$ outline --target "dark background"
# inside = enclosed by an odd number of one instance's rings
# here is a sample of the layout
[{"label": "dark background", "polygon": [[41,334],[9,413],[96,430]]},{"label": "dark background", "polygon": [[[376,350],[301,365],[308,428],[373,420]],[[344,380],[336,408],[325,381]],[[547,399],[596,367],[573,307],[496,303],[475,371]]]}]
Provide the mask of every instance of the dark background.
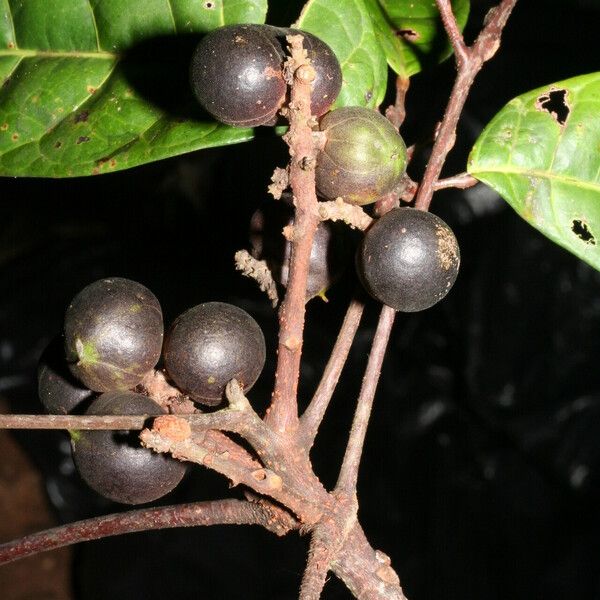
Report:
[{"label": "dark background", "polygon": [[[390,554],[410,600],[600,599],[600,275],[526,225],[492,191],[480,186],[467,191],[438,193],[432,209],[453,227],[461,245],[462,267],[456,286],[446,300],[427,312],[397,318],[382,375],[360,477],[361,520],[372,544]],[[262,325],[268,344],[267,367],[250,397],[259,409],[265,406],[273,380],[276,316],[253,283],[242,279],[232,268],[233,251],[246,246],[248,219],[263,197],[273,166],[285,164],[284,143],[264,132],[254,142],[180,157],[114,174],[71,180],[2,180],[0,232],[0,392],[13,412],[41,412],[35,394],[35,366],[42,348],[60,328],[64,309],[74,294],[86,284],[103,276],[130,277],[150,287],[161,301],[167,323],[189,306],[208,300],[228,301],[247,309]],[[80,545],[73,551],[72,592],[76,599],[136,598],[284,600],[296,598],[305,559],[306,541],[294,536],[281,540],[257,528],[219,528],[142,533]],[[465,112],[446,174],[463,171],[467,154],[483,125],[511,98],[529,89],[599,69],[598,38],[599,1],[548,2],[521,0],[508,24],[500,52],[478,77]],[[30,431],[13,434],[44,478],[46,494],[58,523],[120,509],[90,492],[73,471],[63,433]],[[334,484],[378,311],[374,302],[368,308],[342,380],[313,453],[315,468],[326,485]],[[351,271],[331,291],[328,305],[315,299],[309,304],[300,401],[310,398],[334,340],[354,283]],[[408,145],[428,134],[442,113],[454,72],[451,61],[414,79],[407,99],[408,117],[403,132]],[[217,474],[198,468],[164,503],[240,495]],[[332,579],[322,597],[333,600],[351,597],[342,584]],[[469,30],[476,31],[490,2],[474,1]],[[416,179],[427,156],[421,155],[410,168]]]}]

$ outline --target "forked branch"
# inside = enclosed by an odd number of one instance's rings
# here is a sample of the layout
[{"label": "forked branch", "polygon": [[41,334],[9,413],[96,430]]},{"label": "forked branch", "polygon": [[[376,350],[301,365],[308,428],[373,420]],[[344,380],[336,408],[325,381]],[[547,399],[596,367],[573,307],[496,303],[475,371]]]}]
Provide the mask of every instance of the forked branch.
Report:
[{"label": "forked branch", "polygon": [[491,58],[500,46],[501,33],[515,5],[518,0],[502,0],[499,5],[490,11],[486,24],[471,47],[466,46],[453,12],[450,0],[436,0],[446,31],[455,51],[458,72],[433,149],[415,200],[415,209],[428,210],[434,190],[447,156],[455,143],[457,125],[473,81],[485,62]]}]

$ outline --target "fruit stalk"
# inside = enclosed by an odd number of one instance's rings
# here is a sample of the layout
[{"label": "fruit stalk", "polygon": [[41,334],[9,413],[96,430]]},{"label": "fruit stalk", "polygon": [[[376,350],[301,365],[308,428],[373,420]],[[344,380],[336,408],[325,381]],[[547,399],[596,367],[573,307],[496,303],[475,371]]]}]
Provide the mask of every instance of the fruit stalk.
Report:
[{"label": "fruit stalk", "polygon": [[295,223],[290,233],[292,245],[288,286],[279,313],[279,324],[278,360],[271,405],[266,416],[266,422],[278,433],[294,432],[298,427],[297,388],[302,349],[306,294],[310,255],[314,236],[319,220],[317,199],[315,189],[315,162],[316,150],[312,132],[311,99],[311,86],[315,73],[302,46],[302,35],[287,36],[290,47],[290,58],[285,66],[291,88],[290,101],[287,112],[290,128],[284,139],[288,145],[290,154],[289,179],[295,206]]},{"label": "fruit stalk", "polygon": [[428,210],[433,194],[435,184],[439,177],[447,156],[454,145],[456,137],[456,127],[471,87],[483,64],[492,57],[500,46],[500,38],[504,27],[515,5],[518,0],[504,0],[488,14],[489,19],[472,46],[467,46],[460,32],[449,0],[436,0],[444,26],[455,51],[457,68],[458,72],[433,149],[415,200],[415,209]]}]

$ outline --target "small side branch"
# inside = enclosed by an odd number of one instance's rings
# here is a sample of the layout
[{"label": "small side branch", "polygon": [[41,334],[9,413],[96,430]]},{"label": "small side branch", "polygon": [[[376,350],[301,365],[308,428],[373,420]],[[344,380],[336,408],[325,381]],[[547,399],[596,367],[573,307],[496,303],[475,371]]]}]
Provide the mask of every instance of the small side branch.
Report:
[{"label": "small side branch", "polygon": [[455,143],[457,125],[473,81],[485,62],[493,56],[499,47],[501,34],[511,12],[516,4],[517,0],[502,0],[498,6],[492,9],[486,24],[473,45],[470,47],[466,46],[453,13],[450,0],[436,0],[446,31],[455,51],[458,72],[433,149],[415,200],[415,209],[428,210],[434,190],[447,156]]},{"label": "small side branch", "polygon": [[386,118],[399,130],[406,116],[405,103],[406,96],[410,83],[410,78],[398,75],[396,79],[396,89],[395,102],[386,109],[385,114]]},{"label": "small side branch", "polygon": [[267,508],[251,502],[232,499],[209,501],[154,508],[136,510],[88,519],[43,531],[0,545],[0,565],[42,552],[81,542],[140,531],[181,527],[220,525],[236,525],[249,524],[260,525],[280,536],[284,535],[291,529],[291,525],[275,519]]},{"label": "small side branch", "polygon": [[332,352],[316,391],[309,405],[302,416],[300,424],[302,444],[308,449],[312,446],[345,364],[360,322],[364,308],[364,303],[355,297],[349,305]]},{"label": "small side branch", "polygon": [[340,197],[337,200],[320,202],[318,208],[320,220],[343,221],[352,228],[364,231],[370,226],[373,220],[361,207],[344,202]]},{"label": "small side branch", "polygon": [[383,306],[380,315],[364,377],[350,434],[348,443],[337,483],[336,490],[349,494],[355,493],[359,467],[366,433],[376,390],[387,345],[396,313],[393,309],[387,306]]},{"label": "small side branch", "polygon": [[279,301],[277,287],[266,261],[262,260],[258,260],[253,257],[245,250],[240,250],[235,253],[234,257],[236,269],[240,271],[245,276],[255,280],[258,284],[261,291],[265,292],[271,302],[273,307],[277,306]]}]

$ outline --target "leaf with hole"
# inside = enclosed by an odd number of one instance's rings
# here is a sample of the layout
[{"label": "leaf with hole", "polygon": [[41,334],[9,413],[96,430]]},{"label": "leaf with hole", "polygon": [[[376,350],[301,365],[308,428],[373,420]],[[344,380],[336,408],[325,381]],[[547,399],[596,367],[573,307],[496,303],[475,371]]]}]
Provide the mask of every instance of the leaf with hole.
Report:
[{"label": "leaf with hole", "polygon": [[497,114],[480,135],[469,157],[468,172],[494,189],[528,222],[548,237],[600,271],[600,122],[597,117],[600,110],[600,72],[580,76],[536,89],[513,99]]},{"label": "leaf with hole", "polygon": [[[452,48],[448,40],[436,5],[434,1],[396,0],[364,0],[376,30],[378,39],[385,53],[388,64],[398,75],[407,78],[449,57],[452,53]],[[452,7],[461,31],[467,22],[470,5],[469,0],[452,0]]]},{"label": "leaf with hole", "polygon": [[267,0],[79,0],[28,0],[0,4],[0,76],[3,84],[0,90],[0,175],[66,177],[103,173],[126,168],[202,148],[245,141],[252,137],[252,129],[235,129],[217,123],[197,108],[188,85],[189,58],[201,34],[224,24],[242,22],[265,22]]},{"label": "leaf with hole", "polygon": [[382,102],[385,94],[387,82],[387,67],[384,53],[377,38],[377,34],[365,0],[308,0],[294,26],[312,33],[327,43],[335,53],[342,67],[343,85],[334,107],[349,106],[364,106],[374,108]]}]

